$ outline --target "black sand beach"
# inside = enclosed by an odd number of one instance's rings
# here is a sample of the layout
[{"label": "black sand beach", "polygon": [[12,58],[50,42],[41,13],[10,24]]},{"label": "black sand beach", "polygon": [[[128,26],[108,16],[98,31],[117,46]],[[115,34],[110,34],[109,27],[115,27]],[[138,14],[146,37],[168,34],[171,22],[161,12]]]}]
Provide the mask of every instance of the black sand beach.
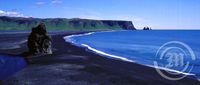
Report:
[{"label": "black sand beach", "polygon": [[[132,63],[119,60],[110,59],[94,53],[86,49],[75,46],[70,43],[65,42],[63,38],[65,36],[73,34],[85,33],[87,32],[75,32],[57,32],[51,33],[53,42],[53,54],[51,55],[32,56],[25,58],[28,63],[27,67],[23,69],[7,79],[0,81],[4,85],[200,85],[199,81],[193,79],[187,78],[177,81],[172,81],[165,79],[158,74],[154,68],[152,68]],[[19,55],[24,52],[28,51],[26,40],[28,36],[28,33],[14,33],[8,34],[0,34],[0,39],[1,43],[0,54]],[[11,45],[7,47],[1,47],[9,43],[11,43]]]}]

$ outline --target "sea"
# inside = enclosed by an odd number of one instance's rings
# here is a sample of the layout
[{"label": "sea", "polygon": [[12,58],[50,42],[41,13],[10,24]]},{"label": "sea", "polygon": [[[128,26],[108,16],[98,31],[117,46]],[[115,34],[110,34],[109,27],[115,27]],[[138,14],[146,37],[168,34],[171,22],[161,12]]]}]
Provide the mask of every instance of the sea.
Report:
[{"label": "sea", "polygon": [[66,36],[64,38],[66,41],[72,43],[77,46],[85,48],[95,53],[103,56],[108,58],[120,60],[139,64],[157,69],[161,69],[171,74],[178,75],[194,76],[196,79],[200,79],[200,30],[145,30],[122,30],[118,31],[111,31],[93,32],[82,34]]}]

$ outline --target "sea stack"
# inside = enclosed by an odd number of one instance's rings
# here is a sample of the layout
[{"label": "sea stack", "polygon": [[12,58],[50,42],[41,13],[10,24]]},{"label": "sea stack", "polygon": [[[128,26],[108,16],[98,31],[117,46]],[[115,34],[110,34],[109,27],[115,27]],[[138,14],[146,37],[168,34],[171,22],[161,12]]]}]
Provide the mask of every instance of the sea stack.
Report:
[{"label": "sea stack", "polygon": [[152,30],[151,27],[144,27],[143,30]]},{"label": "sea stack", "polygon": [[46,30],[46,27],[44,23],[40,23],[37,27],[34,27],[33,26],[32,31],[28,38],[28,42],[29,54],[33,55],[34,54],[52,54],[52,47],[51,49],[52,41],[50,35],[49,36]]}]

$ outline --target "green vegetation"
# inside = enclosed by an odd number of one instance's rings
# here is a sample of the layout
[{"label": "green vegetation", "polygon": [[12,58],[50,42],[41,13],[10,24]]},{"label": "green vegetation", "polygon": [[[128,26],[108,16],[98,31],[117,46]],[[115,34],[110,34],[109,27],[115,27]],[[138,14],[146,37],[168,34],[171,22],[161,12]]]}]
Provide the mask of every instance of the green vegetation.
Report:
[{"label": "green vegetation", "polygon": [[98,20],[80,19],[76,18],[72,19],[60,18],[50,18],[44,19],[34,18],[30,18],[12,17],[0,16],[0,30],[31,30],[33,26],[34,27],[37,26],[38,23],[43,22],[45,23],[47,30],[111,30],[126,29],[130,29],[134,30],[135,28],[132,23],[131,21],[120,21],[102,20]]}]

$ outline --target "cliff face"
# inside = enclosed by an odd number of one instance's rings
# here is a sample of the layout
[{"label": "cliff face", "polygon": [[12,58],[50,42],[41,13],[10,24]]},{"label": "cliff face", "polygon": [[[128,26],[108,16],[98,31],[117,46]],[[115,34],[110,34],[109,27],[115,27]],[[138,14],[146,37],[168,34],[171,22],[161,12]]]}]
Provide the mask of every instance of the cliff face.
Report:
[{"label": "cliff face", "polygon": [[112,21],[106,20],[108,21],[104,20],[102,22],[107,25],[112,27],[113,26],[117,25],[122,28],[128,30],[134,30],[135,28],[131,21]]},{"label": "cliff face", "polygon": [[45,19],[35,18],[30,18],[12,17],[0,16],[0,30],[29,30],[33,27],[36,26],[39,22],[43,22],[45,23],[48,30],[108,30],[110,29],[115,30],[120,29],[131,30],[135,30],[135,28],[131,21],[123,21],[105,20],[97,20],[83,19],[73,18],[75,19],[58,18],[49,18]]}]

